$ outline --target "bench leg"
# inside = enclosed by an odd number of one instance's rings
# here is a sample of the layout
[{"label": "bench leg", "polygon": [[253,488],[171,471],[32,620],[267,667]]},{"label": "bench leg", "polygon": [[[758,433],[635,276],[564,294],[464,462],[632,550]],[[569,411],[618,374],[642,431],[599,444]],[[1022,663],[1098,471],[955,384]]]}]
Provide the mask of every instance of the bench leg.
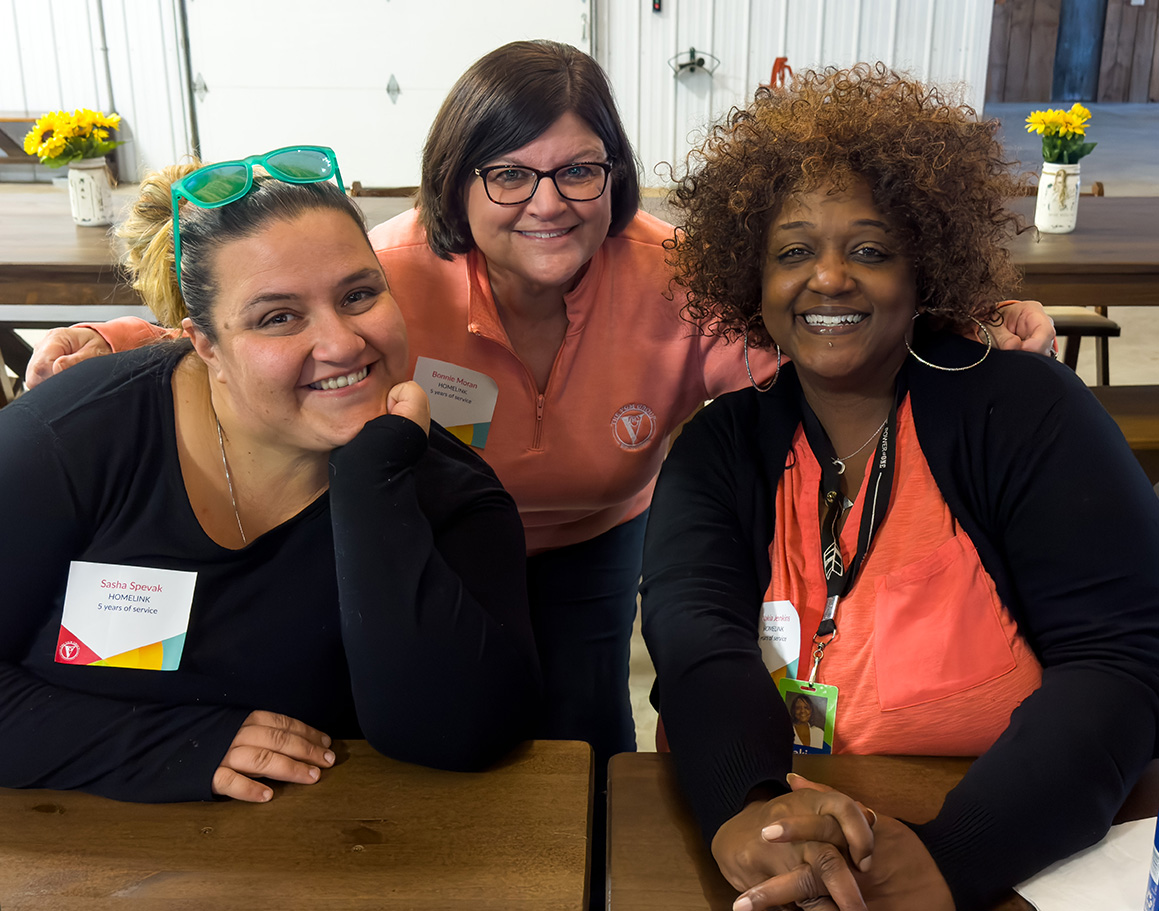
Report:
[{"label": "bench leg", "polygon": [[1096,339],[1096,351],[1095,355],[1096,369],[1096,382],[1100,385],[1109,385],[1109,338],[1106,336],[1102,336]]},{"label": "bench leg", "polygon": [[0,326],[0,357],[4,358],[12,370],[21,378],[25,375],[32,352],[32,347],[10,328]]},{"label": "bench leg", "polygon": [[1073,371],[1077,371],[1078,357],[1082,335],[1069,335],[1065,337],[1065,347],[1063,353],[1063,363]]},{"label": "bench leg", "polygon": [[2,351],[0,351],[0,408],[14,400],[15,396],[15,391],[11,380],[8,375]]}]

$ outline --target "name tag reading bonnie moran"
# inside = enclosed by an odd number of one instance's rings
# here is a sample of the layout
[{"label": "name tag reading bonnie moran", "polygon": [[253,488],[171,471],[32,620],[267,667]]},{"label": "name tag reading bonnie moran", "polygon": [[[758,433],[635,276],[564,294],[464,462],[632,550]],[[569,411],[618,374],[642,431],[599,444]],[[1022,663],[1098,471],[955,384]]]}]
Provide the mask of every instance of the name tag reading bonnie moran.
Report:
[{"label": "name tag reading bonnie moran", "polygon": [[189,620],[197,573],[134,566],[73,561],[70,565],[62,618],[54,660],[61,664],[175,671],[179,666]]},{"label": "name tag reading bonnie moran", "polygon": [[432,418],[464,443],[479,449],[485,448],[498,396],[498,386],[495,380],[483,373],[427,357],[419,357],[416,362],[414,379],[428,395]]}]

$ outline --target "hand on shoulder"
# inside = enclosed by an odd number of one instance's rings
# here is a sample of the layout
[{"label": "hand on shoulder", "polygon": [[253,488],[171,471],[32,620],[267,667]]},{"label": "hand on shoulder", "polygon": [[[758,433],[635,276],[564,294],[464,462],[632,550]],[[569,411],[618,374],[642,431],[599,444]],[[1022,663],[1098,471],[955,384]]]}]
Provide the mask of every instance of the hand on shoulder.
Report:
[{"label": "hand on shoulder", "polygon": [[52,328],[35,347],[27,368],[25,382],[30,389],[46,379],[86,359],[112,353],[112,349],[101,335],[94,330],[85,326]]}]

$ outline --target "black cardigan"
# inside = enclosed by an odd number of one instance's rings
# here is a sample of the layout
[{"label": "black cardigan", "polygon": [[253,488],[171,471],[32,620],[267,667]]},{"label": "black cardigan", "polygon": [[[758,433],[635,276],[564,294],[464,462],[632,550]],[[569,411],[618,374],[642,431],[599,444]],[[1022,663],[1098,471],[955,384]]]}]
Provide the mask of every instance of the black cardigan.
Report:
[{"label": "black cardigan", "polygon": [[[1115,424],[1070,370],[1036,355],[995,351],[976,369],[952,373],[933,370],[909,359],[901,372],[910,392],[916,432],[936,483],[955,518],[973,541],[1000,595],[1044,668],[1042,686],[1014,712],[1007,730],[950,794],[935,820],[914,827],[941,870],[960,909],[984,908],[1011,886],[1053,862],[1099,840],[1147,761],[1155,755],[1159,721],[1159,501]],[[788,366],[770,393],[743,390],[718,399],[685,429],[660,473],[644,545],[643,631],[657,671],[657,697],[682,784],[707,839],[742,807],[745,795],[762,781],[784,789],[792,751],[791,723],[758,651],[757,624],[769,578],[776,488],[800,418],[795,370]],[[922,355],[944,366],[976,361],[980,346],[953,336],[924,339]]]}]

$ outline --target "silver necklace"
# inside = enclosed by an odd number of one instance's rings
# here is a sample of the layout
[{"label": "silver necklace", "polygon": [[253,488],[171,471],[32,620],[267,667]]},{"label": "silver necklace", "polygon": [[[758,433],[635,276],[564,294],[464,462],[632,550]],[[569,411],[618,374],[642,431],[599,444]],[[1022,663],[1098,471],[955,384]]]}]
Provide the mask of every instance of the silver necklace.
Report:
[{"label": "silver necklace", "polygon": [[888,416],[868,439],[855,451],[844,457],[835,457],[831,460],[836,467],[839,475],[843,474],[845,470],[845,461],[857,455],[865,449],[869,444],[875,440],[885,427],[888,420]]},{"label": "silver necklace", "polygon": [[221,425],[215,414],[215,420],[220,452],[231,503],[239,531],[244,545],[248,544],[237,507],[233,484],[226,456]]}]

